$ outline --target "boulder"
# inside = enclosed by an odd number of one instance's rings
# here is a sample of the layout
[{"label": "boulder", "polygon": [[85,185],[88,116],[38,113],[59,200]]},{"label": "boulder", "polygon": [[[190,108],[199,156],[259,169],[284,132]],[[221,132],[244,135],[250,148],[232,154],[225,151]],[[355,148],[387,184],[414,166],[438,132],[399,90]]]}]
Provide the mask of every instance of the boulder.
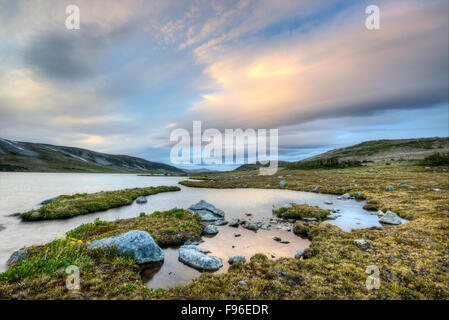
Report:
[{"label": "boulder", "polygon": [[40,204],[41,205],[45,205],[50,203],[58,199],[58,196],[42,201]]},{"label": "boulder", "polygon": [[241,222],[237,219],[238,220],[234,220],[231,222],[229,224],[230,227],[238,228],[238,227],[240,223]]},{"label": "boulder", "polygon": [[143,264],[161,262],[164,260],[164,254],[161,248],[156,243],[152,237],[147,232],[138,230],[133,230],[126,233],[113,237],[104,238],[99,240],[92,241],[88,246],[89,249],[98,248],[104,248],[111,247],[123,254],[132,254],[138,264]]},{"label": "boulder", "polygon": [[277,236],[276,236],[272,238],[274,239],[272,240],[278,241],[279,242],[283,240],[279,237]]},{"label": "boulder", "polygon": [[309,191],[311,192],[317,192],[319,188],[319,186],[316,186]]},{"label": "boulder", "polygon": [[279,183],[280,188],[281,187],[285,187],[286,185],[286,181],[285,180],[281,180]]},{"label": "boulder", "polygon": [[136,203],[141,204],[147,203],[148,201],[146,197],[145,196],[141,196],[136,199]]},{"label": "boulder", "polygon": [[8,267],[16,263],[24,258],[26,254],[26,250],[23,248],[22,248],[18,250],[14,252],[13,252],[9,259],[8,259],[6,263]]},{"label": "boulder", "polygon": [[33,212],[30,217],[32,218],[30,219],[38,219],[42,217],[42,213],[39,211],[35,211],[37,212]]},{"label": "boulder", "polygon": [[222,261],[220,258],[212,256],[207,256],[208,250],[201,248],[197,246],[182,246],[179,251],[179,260],[187,265],[199,270],[210,271],[216,271],[222,267]]},{"label": "boulder", "polygon": [[363,249],[367,249],[369,247],[369,243],[366,241],[362,239],[357,239],[353,241],[354,244],[359,247]]},{"label": "boulder", "polygon": [[346,193],[342,195],[337,197],[337,199],[342,200],[347,200],[352,198],[350,194],[348,193]]},{"label": "boulder", "polygon": [[392,186],[386,186],[385,189],[387,191],[395,191],[396,189]]},{"label": "boulder", "polygon": [[385,215],[385,214],[382,210],[378,210],[375,214],[379,217],[381,217]]},{"label": "boulder", "polygon": [[303,217],[302,220],[312,222],[313,221],[317,221],[317,218],[311,217]]},{"label": "boulder", "polygon": [[216,226],[214,225],[208,225],[204,228],[203,233],[206,235],[214,235],[218,233],[218,230]]},{"label": "boulder", "polygon": [[246,229],[256,231],[260,228],[260,225],[258,223],[246,221],[242,221],[244,222],[241,222],[242,227],[244,227]]},{"label": "boulder", "polygon": [[241,255],[233,255],[229,258],[228,263],[232,265],[233,264],[237,262],[241,262],[245,263],[246,261],[245,257]]},{"label": "boulder", "polygon": [[224,216],[224,211],[217,208],[213,205],[203,200],[202,200],[197,203],[189,207],[189,210],[194,213],[196,213],[200,216],[202,221],[210,221],[223,220]]},{"label": "boulder", "polygon": [[386,224],[394,225],[398,225],[402,223],[398,215],[395,213],[391,211],[387,211],[379,220],[379,222]]},{"label": "boulder", "polygon": [[224,220],[216,220],[214,223],[214,225],[218,226],[227,225],[228,223],[228,221]]}]

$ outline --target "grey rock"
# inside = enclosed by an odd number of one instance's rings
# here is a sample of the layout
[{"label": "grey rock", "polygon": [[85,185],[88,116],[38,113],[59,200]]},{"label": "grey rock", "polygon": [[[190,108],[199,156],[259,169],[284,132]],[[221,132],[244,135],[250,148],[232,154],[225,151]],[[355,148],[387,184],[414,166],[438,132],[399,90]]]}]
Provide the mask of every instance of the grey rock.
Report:
[{"label": "grey rock", "polygon": [[379,220],[379,222],[386,224],[394,225],[398,225],[402,223],[398,215],[395,213],[391,211],[387,211]]},{"label": "grey rock", "polygon": [[317,192],[319,188],[319,186],[316,186],[309,191],[311,192]]},{"label": "grey rock", "polygon": [[88,245],[88,249],[112,247],[122,254],[132,254],[138,264],[143,264],[159,262],[163,261],[164,257],[164,254],[162,250],[156,243],[152,237],[147,232],[138,230],[133,230],[114,237],[105,238],[93,241]]},{"label": "grey rock", "polygon": [[241,262],[245,263],[246,261],[245,257],[241,255],[233,255],[229,258],[228,263],[232,265],[233,264],[237,262]]},{"label": "grey rock", "polygon": [[351,199],[351,195],[348,193],[346,193],[342,195],[337,197],[337,199],[342,200],[346,200]]},{"label": "grey rock", "polygon": [[228,221],[224,220],[216,220],[214,223],[214,225],[218,226],[222,226],[228,224]]},{"label": "grey rock", "polygon": [[401,187],[405,187],[408,185],[405,183],[400,183],[396,186]]},{"label": "grey rock", "polygon": [[35,211],[37,212],[32,213],[30,217],[33,219],[37,219],[41,217],[42,215],[43,214],[39,211]]},{"label": "grey rock", "polygon": [[26,249],[22,248],[18,250],[14,252],[13,252],[9,259],[8,259],[6,263],[8,267],[21,260],[25,257],[26,253]]},{"label": "grey rock", "polygon": [[300,258],[301,258],[304,252],[302,251],[304,250],[298,250],[300,249],[296,250],[296,253],[295,258],[299,259]]},{"label": "grey rock", "polygon": [[235,234],[234,237],[240,237],[242,235],[240,234]]},{"label": "grey rock", "polygon": [[229,223],[230,228],[231,227],[238,228],[238,227],[240,223],[240,221],[238,220],[233,220],[233,221]]},{"label": "grey rock", "polygon": [[204,234],[209,235],[213,235],[218,233],[218,230],[216,226],[214,225],[208,225],[204,228],[203,232]]},{"label": "grey rock", "polygon": [[206,250],[196,246],[182,246],[179,251],[179,260],[187,265],[199,270],[211,271],[215,271],[219,269],[223,266],[222,261],[220,258],[212,256],[207,256],[205,251]]},{"label": "grey rock", "polygon": [[281,180],[279,183],[279,186],[282,187],[286,186],[286,181],[285,180]]},{"label": "grey rock", "polygon": [[302,220],[307,221],[317,221],[317,218],[311,217],[303,217]]},{"label": "grey rock", "polygon": [[272,226],[268,223],[260,223],[259,225],[261,229],[267,230]]},{"label": "grey rock", "polygon": [[283,240],[279,237],[275,236],[274,238],[273,236],[273,240],[278,241],[279,242]]},{"label": "grey rock", "polygon": [[16,213],[14,213],[7,216],[9,217],[17,217],[21,215],[22,214],[18,212]]},{"label": "grey rock", "polygon": [[360,197],[364,196],[363,195],[362,192],[359,191],[355,193],[355,196]]},{"label": "grey rock", "polygon": [[244,227],[246,229],[256,231],[260,228],[259,224],[254,222],[245,221],[242,223],[242,227]]},{"label": "grey rock", "polygon": [[288,244],[291,242],[287,241],[280,241],[281,244]]},{"label": "grey rock", "polygon": [[245,286],[249,283],[246,282],[248,281],[243,280],[239,281],[239,285],[244,286]]},{"label": "grey rock", "polygon": [[136,203],[141,204],[147,203],[148,202],[146,197],[145,196],[141,196],[136,199]]},{"label": "grey rock", "polygon": [[385,213],[381,210],[378,210],[375,214],[379,217],[385,216],[384,215]]},{"label": "grey rock", "polygon": [[369,243],[366,241],[362,239],[357,239],[353,241],[354,244],[359,247],[363,249],[367,249],[369,247]]},{"label": "grey rock", "polygon": [[58,196],[42,201],[40,204],[41,205],[45,205],[50,203],[58,199]]},{"label": "grey rock", "polygon": [[265,186],[266,188],[270,188],[272,186],[270,184],[266,184]]},{"label": "grey rock", "polygon": [[332,205],[334,203],[330,201],[325,201],[324,204],[328,205]]},{"label": "grey rock", "polygon": [[340,215],[333,213],[331,214],[329,214],[326,218],[330,220],[336,220]]},{"label": "grey rock", "polygon": [[438,192],[442,191],[438,188],[433,188],[432,191]]},{"label": "grey rock", "polygon": [[196,245],[184,245],[180,248],[188,249],[192,249],[200,252],[204,254],[206,254],[210,253],[210,250],[200,247]]},{"label": "grey rock", "polygon": [[392,186],[386,186],[385,189],[387,191],[395,191],[396,189]]},{"label": "grey rock", "polygon": [[199,241],[192,240],[188,240],[183,244],[186,245],[199,245]]},{"label": "grey rock", "polygon": [[202,200],[197,203],[189,207],[189,210],[193,212],[198,214],[201,217],[202,221],[210,221],[223,220],[224,216],[225,215],[223,210],[217,208],[213,205],[203,200]]},{"label": "grey rock", "polygon": [[248,186],[249,185],[245,184],[244,183],[243,188],[247,188]]}]

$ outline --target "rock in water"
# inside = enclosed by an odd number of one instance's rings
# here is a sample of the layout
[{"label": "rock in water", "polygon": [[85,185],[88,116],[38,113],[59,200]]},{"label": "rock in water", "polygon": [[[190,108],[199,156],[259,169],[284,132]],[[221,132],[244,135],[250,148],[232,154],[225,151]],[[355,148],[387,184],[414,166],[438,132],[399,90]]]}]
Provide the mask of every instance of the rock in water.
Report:
[{"label": "rock in water", "polygon": [[350,194],[348,193],[346,193],[342,195],[337,197],[337,199],[342,200],[347,200],[352,198]]},{"label": "rock in water", "polygon": [[136,199],[136,203],[142,204],[147,203],[147,198],[145,196],[141,196]]},{"label": "rock in water", "polygon": [[204,234],[209,235],[213,235],[218,233],[218,230],[216,226],[214,225],[208,225],[204,228],[203,232]]},{"label": "rock in water", "polygon": [[304,252],[302,251],[304,250],[298,250],[300,249],[296,250],[296,253],[295,258],[299,259],[300,258],[302,257]]},{"label": "rock in water", "polygon": [[237,262],[241,262],[245,263],[246,261],[245,257],[240,255],[233,255],[229,258],[228,263],[232,265],[233,264]]},{"label": "rock in water", "polygon": [[216,271],[222,267],[222,261],[220,258],[212,256],[207,256],[208,250],[201,248],[197,246],[182,246],[179,251],[179,260],[184,263],[196,269],[208,271]]},{"label": "rock in water", "polygon": [[197,203],[189,207],[189,210],[193,212],[198,214],[201,218],[202,221],[210,221],[223,220],[224,216],[224,211],[217,208],[213,205],[203,200],[202,200]]},{"label": "rock in water", "polygon": [[258,223],[246,221],[243,221],[242,223],[242,227],[243,227],[250,230],[257,231],[260,227],[260,225]]},{"label": "rock in water", "polygon": [[234,220],[230,223],[229,224],[230,227],[238,228],[238,227],[240,223],[241,222],[237,219],[238,220]]},{"label": "rock in water", "polygon": [[152,237],[147,232],[138,230],[133,230],[126,233],[113,237],[105,238],[98,240],[92,241],[88,246],[89,249],[96,248],[112,247],[122,254],[132,254],[138,264],[143,264],[160,262],[164,260],[164,254],[161,248],[156,243]]},{"label": "rock in water", "polygon": [[380,217],[379,222],[386,224],[397,225],[401,224],[402,223],[398,215],[395,213],[391,211],[387,211],[384,215]]},{"label": "rock in water", "polygon": [[50,203],[58,199],[58,195],[57,197],[55,197],[45,200],[40,203],[40,205],[45,205]]},{"label": "rock in water", "polygon": [[6,261],[8,267],[21,260],[25,257],[26,251],[24,248],[22,248],[12,253],[12,254],[8,260],[7,259],[7,263]]}]

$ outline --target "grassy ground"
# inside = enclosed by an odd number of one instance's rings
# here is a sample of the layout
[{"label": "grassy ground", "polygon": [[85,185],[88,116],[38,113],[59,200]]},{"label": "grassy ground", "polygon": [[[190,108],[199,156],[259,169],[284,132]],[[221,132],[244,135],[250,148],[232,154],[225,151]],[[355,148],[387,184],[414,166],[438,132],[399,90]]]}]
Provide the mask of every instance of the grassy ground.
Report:
[{"label": "grassy ground", "polygon": [[292,203],[290,207],[282,207],[276,210],[274,213],[281,218],[290,219],[314,218],[320,220],[325,219],[330,213],[330,211],[325,209],[320,208],[317,206],[312,206],[305,204],[296,204]]},{"label": "grassy ground", "polygon": [[54,201],[45,205],[38,209],[29,211],[21,214],[20,218],[26,221],[61,219],[65,219],[80,215],[96,212],[131,204],[134,200],[140,196],[147,196],[163,192],[178,191],[181,189],[175,186],[160,186],[156,187],[138,188],[115,191],[104,191],[88,194],[61,195]]},{"label": "grassy ground", "polygon": [[[327,223],[312,222],[302,226],[307,229],[303,234],[312,240],[311,247],[306,250],[304,259],[282,258],[273,261],[262,255],[254,255],[247,264],[236,263],[227,273],[221,274],[204,273],[190,284],[163,290],[147,289],[140,280],[138,267],[128,258],[97,251],[87,251],[82,243],[95,239],[128,231],[134,228],[149,231],[161,245],[171,243],[163,239],[168,228],[177,239],[180,228],[187,228],[192,238],[199,235],[200,225],[197,219],[171,212],[108,223],[99,222],[77,228],[68,234],[78,240],[65,245],[80,249],[58,249],[62,240],[33,249],[38,251],[0,275],[0,298],[58,298],[169,299],[173,298],[212,299],[449,299],[448,279],[448,175],[439,168],[427,170],[423,167],[385,166],[385,167],[311,171],[307,170],[280,171],[278,175],[261,177],[255,172],[207,174],[207,180],[184,183],[200,187],[235,188],[244,186],[259,188],[279,188],[279,180],[286,180],[286,189],[309,191],[318,186],[318,192],[336,194],[361,192],[376,209],[391,210],[410,221],[399,226],[385,226],[381,228],[361,229],[347,233]],[[81,291],[76,295],[65,290],[63,268],[69,264],[81,265]],[[380,269],[380,289],[368,290],[365,284],[368,276],[365,269],[372,264]],[[356,238],[367,241],[367,246],[360,246],[355,243]],[[395,186],[396,191],[384,191],[387,185]],[[295,232],[300,233],[300,225],[296,224]]]},{"label": "grassy ground", "polygon": [[[66,238],[54,241],[46,245],[27,248],[25,259],[21,260],[4,273],[0,274],[0,299],[144,299],[161,297],[161,292],[146,288],[142,283],[140,269],[131,257],[121,256],[115,252],[108,250],[89,250],[85,247],[92,240],[137,229],[149,232],[160,246],[180,244],[189,239],[198,239],[203,229],[199,216],[190,213],[181,209],[176,209],[164,212],[157,212],[151,215],[141,215],[140,217],[109,222],[99,221],[89,224],[85,224],[69,232]],[[81,290],[75,292],[67,290],[65,284],[67,275],[64,270],[71,265],[75,265],[80,269]]]}]

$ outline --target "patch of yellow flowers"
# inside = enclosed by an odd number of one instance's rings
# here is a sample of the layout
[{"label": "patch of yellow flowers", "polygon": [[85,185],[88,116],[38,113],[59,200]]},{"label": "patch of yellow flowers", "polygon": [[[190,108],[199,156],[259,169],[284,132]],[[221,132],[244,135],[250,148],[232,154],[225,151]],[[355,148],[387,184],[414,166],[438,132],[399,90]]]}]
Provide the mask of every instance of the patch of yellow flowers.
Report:
[{"label": "patch of yellow flowers", "polygon": [[84,241],[83,243],[83,240],[72,238],[62,238],[61,241],[67,241],[71,242],[69,243],[73,245],[80,244],[87,244],[87,245],[91,243],[91,241]]}]

